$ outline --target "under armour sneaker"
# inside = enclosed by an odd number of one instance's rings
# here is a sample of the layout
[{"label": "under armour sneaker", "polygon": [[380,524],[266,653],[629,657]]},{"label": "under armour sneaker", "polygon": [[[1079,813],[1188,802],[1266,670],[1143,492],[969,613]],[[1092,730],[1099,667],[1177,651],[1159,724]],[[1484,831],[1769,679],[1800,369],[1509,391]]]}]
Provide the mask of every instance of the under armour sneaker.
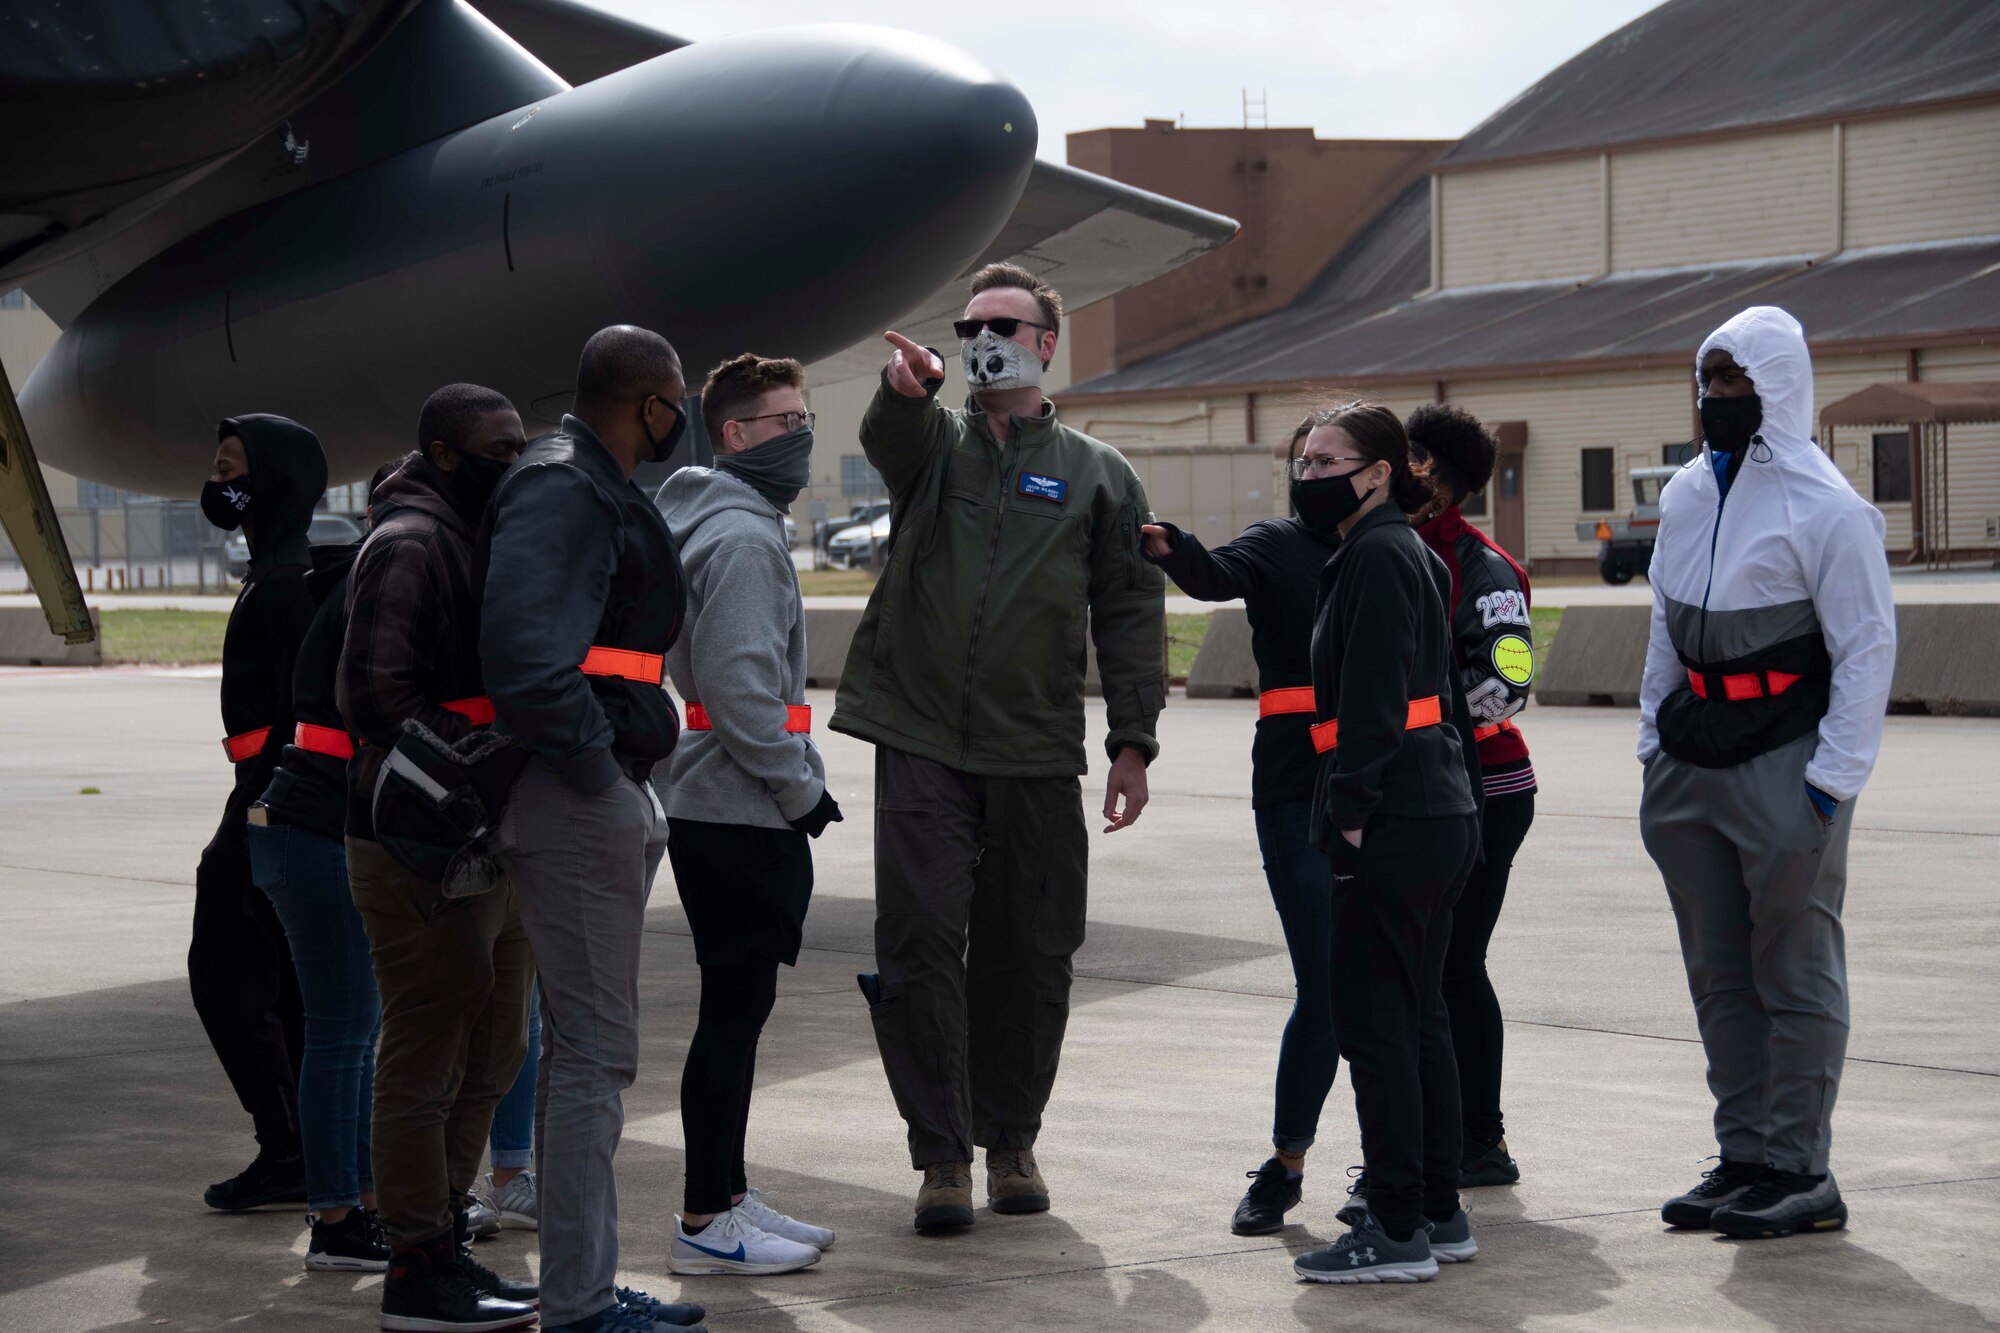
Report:
[{"label": "under armour sneaker", "polygon": [[1741,1239],[1786,1237],[1802,1231],[1830,1231],[1844,1228],[1849,1215],[1832,1174],[1811,1175],[1771,1169],[1747,1191],[1713,1211],[1708,1225],[1723,1235]]},{"label": "under armour sneaker", "polygon": [[311,1235],[303,1266],[309,1271],[360,1272],[384,1272],[388,1267],[391,1253],[367,1213],[358,1207],[350,1209],[345,1217],[337,1222],[324,1222],[317,1213],[310,1216]]},{"label": "under armour sneaker", "polygon": [[1458,1185],[1461,1189],[1515,1184],[1520,1180],[1520,1168],[1510,1154],[1504,1137],[1491,1144],[1484,1143],[1468,1136],[1465,1140]]},{"label": "under armour sneaker", "polygon": [[796,1271],[819,1263],[822,1254],[817,1248],[765,1232],[751,1223],[740,1207],[718,1215],[699,1231],[690,1232],[678,1217],[673,1228],[667,1258],[669,1271],[684,1275],[713,1274],[767,1275]]},{"label": "under armour sneaker", "polygon": [[697,1303],[664,1302],[641,1290],[627,1287],[615,1287],[614,1295],[619,1304],[658,1324],[666,1325],[674,1329],[693,1329],[698,1327],[705,1316],[705,1307]]},{"label": "under armour sneaker", "polygon": [[539,1203],[537,1183],[533,1171],[524,1170],[511,1177],[505,1184],[495,1187],[490,1173],[484,1177],[484,1189],[475,1195],[488,1205],[496,1215],[500,1226],[507,1229],[538,1230]]},{"label": "under armour sneaker", "polygon": [[1359,1166],[1350,1166],[1347,1173],[1351,1180],[1347,1190],[1348,1200],[1335,1214],[1336,1220],[1342,1224],[1351,1227],[1359,1226],[1368,1213],[1367,1179],[1365,1169]]},{"label": "under armour sneaker", "polygon": [[380,1327],[390,1333],[485,1333],[531,1327],[539,1317],[533,1306],[494,1298],[476,1287],[471,1276],[459,1265],[460,1254],[456,1240],[448,1233],[422,1245],[393,1254],[383,1287]]},{"label": "under armour sneaker", "polygon": [[1040,1173],[1032,1148],[988,1148],[986,1155],[986,1191],[992,1211],[1003,1214],[1046,1212],[1050,1206],[1048,1186]]},{"label": "under armour sneaker", "polygon": [[1406,1241],[1393,1240],[1371,1213],[1367,1213],[1361,1222],[1327,1249],[1300,1254],[1294,1262],[1294,1273],[1306,1281],[1341,1284],[1407,1283],[1429,1281],[1438,1274],[1438,1260],[1433,1254],[1427,1230],[1419,1226]]},{"label": "under armour sneaker", "polygon": [[230,1179],[208,1186],[203,1195],[206,1206],[221,1211],[240,1211],[277,1203],[305,1203],[308,1199],[303,1156],[297,1152],[286,1155],[277,1155],[261,1150],[257,1157],[242,1171]]},{"label": "under armour sneaker", "polygon": [[824,1251],[832,1247],[836,1238],[834,1231],[797,1220],[770,1207],[767,1196],[752,1186],[747,1191],[745,1198],[737,1207],[752,1225],[770,1234]]},{"label": "under armour sneaker", "polygon": [[1293,1175],[1275,1155],[1256,1170],[1245,1174],[1252,1182],[1236,1209],[1231,1224],[1233,1234],[1247,1236],[1274,1234],[1284,1228],[1284,1215],[1301,1201],[1303,1175]]},{"label": "under armour sneaker", "polygon": [[1768,1168],[1762,1164],[1734,1162],[1724,1158],[1717,1167],[1703,1173],[1702,1183],[1687,1192],[1668,1201],[1662,1208],[1662,1220],[1671,1227],[1688,1229],[1703,1229],[1709,1226],[1713,1213],[1721,1206],[1735,1201],[1761,1180]]},{"label": "under armour sneaker", "polygon": [[924,1181],[916,1198],[914,1226],[919,1232],[930,1233],[971,1226],[975,1220],[972,1204],[970,1163],[946,1162],[924,1166]]},{"label": "under armour sneaker", "polygon": [[1450,1220],[1442,1223],[1426,1220],[1424,1229],[1428,1234],[1431,1252],[1440,1263],[1468,1262],[1476,1258],[1479,1248],[1472,1234],[1467,1210],[1461,1206]]}]

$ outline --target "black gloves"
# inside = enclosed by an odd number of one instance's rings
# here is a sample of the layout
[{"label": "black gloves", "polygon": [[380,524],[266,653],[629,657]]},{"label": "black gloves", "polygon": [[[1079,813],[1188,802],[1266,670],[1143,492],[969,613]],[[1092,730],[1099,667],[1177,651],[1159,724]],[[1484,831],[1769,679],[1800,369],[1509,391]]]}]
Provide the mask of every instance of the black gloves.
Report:
[{"label": "black gloves", "polygon": [[802,817],[788,821],[792,828],[816,839],[830,823],[843,821],[843,816],[837,803],[829,790],[823,790],[822,796],[814,808]]}]

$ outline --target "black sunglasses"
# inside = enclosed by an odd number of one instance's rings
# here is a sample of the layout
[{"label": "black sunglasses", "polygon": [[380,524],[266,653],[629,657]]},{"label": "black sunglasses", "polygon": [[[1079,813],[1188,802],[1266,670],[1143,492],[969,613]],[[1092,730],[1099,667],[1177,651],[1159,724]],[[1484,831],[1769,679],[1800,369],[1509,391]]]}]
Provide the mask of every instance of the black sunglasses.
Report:
[{"label": "black sunglasses", "polygon": [[1053,331],[1049,326],[1032,321],[1006,317],[997,317],[989,319],[962,319],[954,322],[954,332],[962,341],[976,338],[983,328],[988,328],[1001,337],[1012,338],[1022,325],[1046,331]]}]

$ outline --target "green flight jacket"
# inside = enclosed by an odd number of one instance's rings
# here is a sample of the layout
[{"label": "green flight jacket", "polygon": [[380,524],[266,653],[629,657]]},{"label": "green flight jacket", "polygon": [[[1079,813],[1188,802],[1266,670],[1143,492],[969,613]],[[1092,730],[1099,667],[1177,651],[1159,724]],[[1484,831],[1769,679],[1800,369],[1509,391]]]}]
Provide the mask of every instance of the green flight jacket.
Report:
[{"label": "green flight jacket", "polygon": [[1038,419],[1015,422],[1005,450],[995,446],[976,407],[954,412],[935,402],[936,382],[924,399],[904,397],[882,383],[864,416],[859,435],[867,458],[883,477],[892,499],[891,552],[852,642],[837,694],[832,729],[976,774],[1003,777],[1076,776],[1086,772],[1083,698],[1087,631],[1094,637],[1109,726],[1107,754],[1131,746],[1149,763],[1157,754],[1156,720],[1165,702],[1164,576],[1142,557],[1140,525],[1153,519],[1141,482],[1117,450],[1059,424],[1049,402]]}]

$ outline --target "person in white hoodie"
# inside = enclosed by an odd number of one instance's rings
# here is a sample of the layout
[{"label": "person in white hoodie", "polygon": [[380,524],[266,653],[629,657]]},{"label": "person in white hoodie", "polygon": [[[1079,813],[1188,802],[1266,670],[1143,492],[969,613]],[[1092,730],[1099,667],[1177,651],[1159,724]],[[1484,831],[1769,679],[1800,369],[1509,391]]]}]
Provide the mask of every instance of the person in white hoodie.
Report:
[{"label": "person in white hoodie", "polygon": [[1812,437],[1813,373],[1802,327],[1783,309],[1759,305],[1732,317],[1702,343],[1696,362],[1705,450],[1665,487],[1652,570],[1653,616],[1641,697],[1638,756],[1645,768],[1640,821],[1645,845],[1666,879],[1706,1057],[1721,1164],[1662,1208],[1667,1224],[1756,1239],[1843,1227],[1848,1214],[1829,1166],[1830,1126],[1849,1029],[1842,916],[1854,806],[1876,760],[1896,656],[1895,623],[1881,513],[1860,497]]},{"label": "person in white hoodie", "polygon": [[670,756],[662,797],[670,832],[668,854],[694,939],[701,980],[699,1015],[683,1073],[680,1100],[686,1150],[684,1210],[673,1226],[667,1264],[676,1274],[788,1272],[817,1263],[835,1233],[777,1213],[746,1180],[744,1152],[758,1038],[775,1001],[778,965],[795,965],[814,875],[809,841],[842,815],[826,784],[805,701],[806,641],[799,582],[781,529],[782,516],[810,478],[813,416],[803,403],[805,376],[799,362],[743,355],[717,366],[702,389],[702,415],[715,451],[715,468],[683,468],[663,485],[657,501],[681,553],[688,584],[687,626],[667,654],[667,671],[686,704],[687,731]]}]

